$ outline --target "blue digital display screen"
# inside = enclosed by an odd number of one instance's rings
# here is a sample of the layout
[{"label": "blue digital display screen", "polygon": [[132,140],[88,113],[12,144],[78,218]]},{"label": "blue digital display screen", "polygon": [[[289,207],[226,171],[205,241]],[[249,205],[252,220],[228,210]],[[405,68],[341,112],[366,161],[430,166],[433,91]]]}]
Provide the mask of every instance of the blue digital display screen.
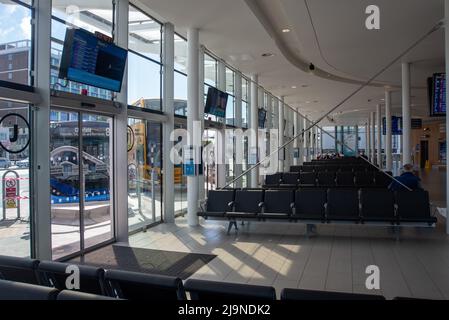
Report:
[{"label": "blue digital display screen", "polygon": [[111,43],[101,40],[91,33],[81,29],[69,29],[66,34],[65,43],[61,64],[59,77],[65,79],[117,92],[121,90],[122,83],[127,57],[127,51]]},{"label": "blue digital display screen", "polygon": [[433,74],[433,81],[432,85],[433,87],[432,94],[432,98],[431,115],[436,116],[444,116],[446,113],[446,77],[444,73]]},{"label": "blue digital display screen", "polygon": [[259,128],[265,129],[263,128],[265,128],[267,113],[267,111],[261,108],[261,109],[258,110],[258,116]]},{"label": "blue digital display screen", "polygon": [[[402,117],[398,117],[394,116],[392,118],[392,135],[402,135]],[[386,135],[386,118],[383,118],[383,135]]]},{"label": "blue digital display screen", "polygon": [[211,86],[208,90],[208,92],[207,99],[205,107],[205,113],[217,116],[217,117],[224,118],[226,117],[226,109],[228,98],[228,94],[217,89],[212,87]]}]

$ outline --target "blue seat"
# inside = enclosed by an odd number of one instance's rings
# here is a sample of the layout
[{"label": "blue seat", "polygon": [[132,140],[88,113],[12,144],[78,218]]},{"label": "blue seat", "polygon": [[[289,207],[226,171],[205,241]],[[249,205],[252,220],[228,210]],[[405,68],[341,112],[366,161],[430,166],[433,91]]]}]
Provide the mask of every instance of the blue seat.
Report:
[{"label": "blue seat", "polygon": [[182,280],[178,278],[160,275],[154,275],[139,273],[117,270],[107,270],[105,274],[105,279],[108,296],[122,299],[135,300],[170,300],[174,301],[179,300],[187,300],[183,286]]},{"label": "blue seat", "polygon": [[325,205],[327,201],[327,189],[314,189],[303,189],[296,191],[295,196],[295,200],[294,213],[292,216],[293,219],[298,220],[320,220],[324,222],[325,218]]},{"label": "blue seat", "polygon": [[106,300],[115,301],[119,300],[119,299],[111,297],[99,295],[92,294],[76,291],[66,290],[62,290],[57,296],[56,300],[66,301],[70,301],[75,300],[73,301],[90,300],[94,301],[96,300],[100,301],[101,300]]},{"label": "blue seat", "polygon": [[208,192],[207,202],[206,200],[206,207],[202,211],[198,213],[198,217],[199,216],[206,218],[212,217],[217,218],[224,217],[227,212],[232,211],[232,208],[235,194],[235,190],[212,190]]},{"label": "blue seat", "polygon": [[0,300],[55,300],[57,295],[59,291],[53,288],[50,288],[33,284],[23,283],[4,280],[0,280]]},{"label": "blue seat", "polygon": [[264,191],[262,190],[238,190],[235,195],[234,210],[231,212],[226,213],[226,217],[231,218],[245,219],[250,218],[257,218],[258,214],[262,211]]},{"label": "blue seat", "polygon": [[[66,290],[66,280],[69,275],[66,271],[70,264],[64,263],[46,261],[42,261],[39,265],[37,270],[42,284],[43,285],[56,288],[59,290]],[[99,295],[104,295],[106,294],[104,282],[104,275],[105,271],[101,268],[82,265],[77,265],[80,273],[80,290],[81,292]]]},{"label": "blue seat", "polygon": [[281,300],[288,301],[313,300],[317,301],[322,300],[328,301],[329,300],[386,300],[384,296],[378,295],[359,294],[349,293],[333,292],[325,291],[320,291],[297,289],[289,289],[287,288],[282,290],[281,295]]},{"label": "blue seat", "polygon": [[186,291],[189,292],[191,300],[216,301],[231,300],[235,301],[262,300],[276,300],[276,293],[274,287],[264,286],[259,286],[244,284],[240,284],[217,282],[204,280],[188,279],[184,285]]},{"label": "blue seat", "polygon": [[27,258],[23,258],[4,256],[0,256],[0,279],[6,280],[26,283],[33,284],[40,284],[39,278],[37,272],[37,268],[39,264],[39,260],[31,259]]},{"label": "blue seat", "polygon": [[431,216],[430,208],[429,193],[423,190],[417,190],[415,191],[399,191],[395,193],[395,194],[399,223],[408,222],[427,223],[430,225],[434,224],[438,221],[436,217]]},{"label": "blue seat", "polygon": [[336,221],[351,221],[358,222],[360,221],[359,204],[359,197],[358,190],[354,189],[329,189],[327,199],[327,222]]},{"label": "blue seat", "polygon": [[265,192],[263,208],[263,212],[258,215],[263,219],[286,219],[290,217],[294,204],[294,191],[286,190],[269,190]]}]

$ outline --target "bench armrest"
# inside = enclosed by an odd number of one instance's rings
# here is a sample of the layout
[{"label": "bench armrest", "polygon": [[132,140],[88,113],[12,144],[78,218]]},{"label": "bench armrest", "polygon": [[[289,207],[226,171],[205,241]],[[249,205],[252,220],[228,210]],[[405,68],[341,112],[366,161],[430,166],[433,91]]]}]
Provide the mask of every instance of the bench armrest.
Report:
[{"label": "bench armrest", "polygon": [[207,206],[207,200],[204,200],[200,201],[200,209],[203,211],[201,212],[206,212]]}]

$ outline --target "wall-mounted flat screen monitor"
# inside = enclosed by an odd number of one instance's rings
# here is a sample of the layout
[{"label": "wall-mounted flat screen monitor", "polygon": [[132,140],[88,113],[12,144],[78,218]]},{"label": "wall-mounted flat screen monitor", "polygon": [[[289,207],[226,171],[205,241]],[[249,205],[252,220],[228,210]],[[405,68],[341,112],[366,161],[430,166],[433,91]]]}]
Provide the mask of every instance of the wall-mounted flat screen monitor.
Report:
[{"label": "wall-mounted flat screen monitor", "polygon": [[267,111],[265,109],[261,108],[258,111],[258,122],[259,128],[264,129],[265,127],[267,115]]},{"label": "wall-mounted flat screen monitor", "polygon": [[59,74],[60,78],[116,92],[121,91],[122,82],[127,58],[127,50],[126,50],[106,41],[87,31],[82,29],[67,29]]},{"label": "wall-mounted flat screen monitor", "polygon": [[229,95],[228,94],[217,89],[212,87],[209,87],[207,97],[205,108],[205,113],[207,114],[214,115],[221,118],[225,118],[226,116],[226,108]]},{"label": "wall-mounted flat screen monitor", "polygon": [[436,73],[432,77],[428,79],[428,90],[430,110],[430,116],[438,117],[446,115],[446,77],[445,73]]},{"label": "wall-mounted flat screen monitor", "polygon": [[411,122],[411,129],[422,129],[423,127],[423,120],[421,119],[415,118],[417,119],[412,119]]},{"label": "wall-mounted flat screen monitor", "polygon": [[[398,117],[394,116],[392,118],[392,135],[402,135],[402,117]],[[386,118],[383,118],[383,135],[386,135]]]}]

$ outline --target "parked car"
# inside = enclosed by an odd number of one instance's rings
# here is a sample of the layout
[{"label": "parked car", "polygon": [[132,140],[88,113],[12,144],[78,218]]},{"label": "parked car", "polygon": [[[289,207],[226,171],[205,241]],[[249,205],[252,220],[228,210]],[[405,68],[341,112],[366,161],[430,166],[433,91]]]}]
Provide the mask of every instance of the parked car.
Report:
[{"label": "parked car", "polygon": [[16,166],[20,168],[28,168],[29,166],[29,158],[27,158],[16,162]]},{"label": "parked car", "polygon": [[11,163],[9,159],[5,158],[0,158],[0,168],[6,169],[10,167],[11,165]]}]

